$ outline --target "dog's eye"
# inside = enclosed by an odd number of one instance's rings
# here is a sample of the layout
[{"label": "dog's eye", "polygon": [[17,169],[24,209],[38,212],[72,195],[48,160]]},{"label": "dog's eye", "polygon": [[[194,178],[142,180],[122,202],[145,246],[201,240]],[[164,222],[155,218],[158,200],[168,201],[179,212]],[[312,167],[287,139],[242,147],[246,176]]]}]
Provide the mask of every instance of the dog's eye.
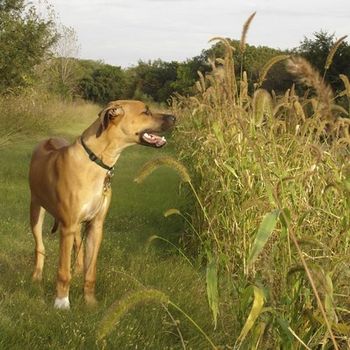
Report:
[{"label": "dog's eye", "polygon": [[148,116],[152,115],[151,114],[150,110],[146,110],[142,113]]}]

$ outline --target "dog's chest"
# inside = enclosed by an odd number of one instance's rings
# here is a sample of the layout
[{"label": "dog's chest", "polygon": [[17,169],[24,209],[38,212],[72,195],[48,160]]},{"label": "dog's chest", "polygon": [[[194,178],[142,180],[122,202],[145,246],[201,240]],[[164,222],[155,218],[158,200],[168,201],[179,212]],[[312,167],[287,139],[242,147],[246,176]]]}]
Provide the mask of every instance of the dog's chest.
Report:
[{"label": "dog's chest", "polygon": [[81,221],[89,221],[93,219],[103,208],[106,204],[107,200],[107,198],[101,190],[101,193],[94,193],[91,197],[84,199],[86,200],[82,203],[81,210]]},{"label": "dog's chest", "polygon": [[91,181],[89,186],[85,186],[85,189],[81,199],[80,214],[81,221],[90,221],[103,209],[107,202],[107,198],[110,188],[107,189],[105,183],[106,179],[96,178],[95,181]]}]

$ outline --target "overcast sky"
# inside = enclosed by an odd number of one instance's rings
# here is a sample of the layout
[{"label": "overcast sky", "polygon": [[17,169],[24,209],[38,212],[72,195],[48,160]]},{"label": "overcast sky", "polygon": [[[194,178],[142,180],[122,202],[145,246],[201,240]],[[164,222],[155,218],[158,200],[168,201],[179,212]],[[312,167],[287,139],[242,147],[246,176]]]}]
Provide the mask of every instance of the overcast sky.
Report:
[{"label": "overcast sky", "polygon": [[62,23],[75,29],[81,46],[79,57],[102,60],[107,63],[124,67],[136,64],[139,59],[145,60],[161,58],[163,60],[184,60],[199,54],[202,49],[210,47],[208,40],[215,36],[221,36],[239,39],[243,24],[250,14],[257,10],[257,15],[253,21],[248,34],[247,43],[254,45],[265,45],[276,48],[291,48],[297,46],[305,36],[310,37],[313,33],[323,29],[339,37],[350,33],[350,0],[295,0],[289,1],[271,0],[108,0],[47,0],[52,4]]}]

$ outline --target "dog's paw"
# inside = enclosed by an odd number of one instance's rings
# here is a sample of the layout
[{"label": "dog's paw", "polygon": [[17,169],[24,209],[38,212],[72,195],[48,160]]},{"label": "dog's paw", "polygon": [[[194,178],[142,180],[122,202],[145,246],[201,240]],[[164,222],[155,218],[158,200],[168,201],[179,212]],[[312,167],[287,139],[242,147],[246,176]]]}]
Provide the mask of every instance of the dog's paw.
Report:
[{"label": "dog's paw", "polygon": [[85,296],[85,301],[87,306],[89,307],[93,307],[97,306],[97,301],[94,295],[90,294],[86,295]]},{"label": "dog's paw", "polygon": [[32,275],[32,281],[39,282],[42,280],[42,270],[36,269],[35,270]]},{"label": "dog's paw", "polygon": [[66,310],[70,309],[70,305],[68,295],[67,297],[59,298],[57,297],[55,300],[54,307],[57,309],[61,309]]}]

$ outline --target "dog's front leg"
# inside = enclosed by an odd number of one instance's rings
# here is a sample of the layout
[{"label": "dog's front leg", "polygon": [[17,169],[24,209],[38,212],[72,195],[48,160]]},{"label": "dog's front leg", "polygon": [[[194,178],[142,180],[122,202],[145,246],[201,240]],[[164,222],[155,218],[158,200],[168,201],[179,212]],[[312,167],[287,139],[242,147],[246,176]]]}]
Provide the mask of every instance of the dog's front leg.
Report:
[{"label": "dog's front leg", "polygon": [[103,233],[102,228],[103,223],[95,222],[91,222],[88,227],[87,234],[86,246],[85,259],[85,271],[84,292],[84,296],[85,300],[88,305],[92,305],[96,304],[95,293],[96,271],[96,266],[98,253],[100,246],[102,238]]},{"label": "dog's front leg", "polygon": [[78,229],[78,225],[67,226],[63,225],[61,226],[60,241],[60,247],[59,266],[57,279],[56,292],[57,292],[54,307],[61,309],[70,309],[69,296],[69,286],[71,278],[71,256],[74,239],[76,232]]},{"label": "dog's front leg", "polygon": [[84,268],[84,252],[83,241],[81,235],[81,226],[80,224],[75,234],[74,245],[74,249],[75,255],[74,253],[75,259],[74,265],[75,273],[79,274],[83,272]]},{"label": "dog's front leg", "polygon": [[111,190],[105,199],[104,198],[104,203],[100,211],[95,217],[94,219],[89,222],[87,229],[86,249],[85,253],[84,270],[85,274],[84,289],[84,296],[85,300],[88,305],[92,305],[96,304],[95,292],[96,272],[96,268],[97,258],[102,239],[103,231],[103,225],[108,209],[110,202]]}]

